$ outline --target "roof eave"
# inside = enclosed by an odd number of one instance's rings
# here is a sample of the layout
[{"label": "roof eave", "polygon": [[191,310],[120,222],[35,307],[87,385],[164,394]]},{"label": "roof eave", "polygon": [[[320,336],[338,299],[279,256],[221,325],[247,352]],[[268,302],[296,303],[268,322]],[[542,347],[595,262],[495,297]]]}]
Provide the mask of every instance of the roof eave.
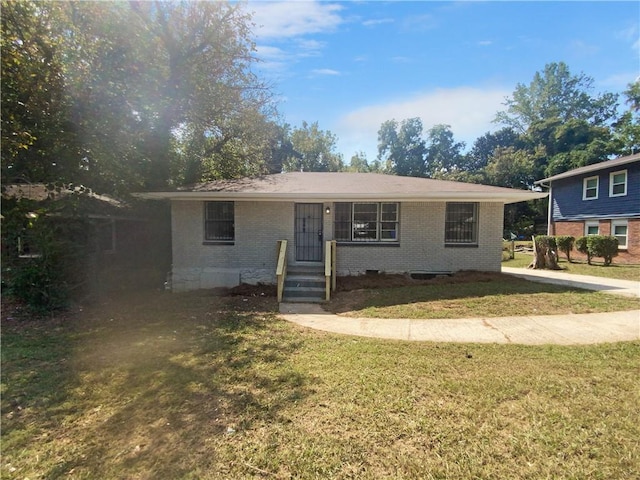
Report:
[{"label": "roof eave", "polygon": [[377,194],[367,193],[350,193],[338,194],[316,193],[294,193],[230,192],[191,192],[149,192],[133,194],[139,198],[153,200],[169,199],[173,201],[214,200],[245,201],[266,201],[270,202],[293,201],[311,201],[324,202],[357,201],[413,201],[417,202],[442,201],[461,201],[498,202],[508,204],[548,197],[548,193],[544,192],[520,191],[491,193],[493,192],[434,192],[429,194],[397,193],[381,193]]}]

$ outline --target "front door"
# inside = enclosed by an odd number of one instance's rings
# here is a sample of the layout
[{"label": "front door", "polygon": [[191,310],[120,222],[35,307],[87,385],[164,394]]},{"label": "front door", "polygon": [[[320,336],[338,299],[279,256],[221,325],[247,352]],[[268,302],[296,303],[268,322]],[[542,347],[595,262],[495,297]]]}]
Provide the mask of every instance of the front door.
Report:
[{"label": "front door", "polygon": [[295,237],[296,261],[300,261],[321,262],[323,250],[323,219],[322,215],[323,209],[323,204],[314,203],[310,204],[305,204],[299,203],[295,205]]}]

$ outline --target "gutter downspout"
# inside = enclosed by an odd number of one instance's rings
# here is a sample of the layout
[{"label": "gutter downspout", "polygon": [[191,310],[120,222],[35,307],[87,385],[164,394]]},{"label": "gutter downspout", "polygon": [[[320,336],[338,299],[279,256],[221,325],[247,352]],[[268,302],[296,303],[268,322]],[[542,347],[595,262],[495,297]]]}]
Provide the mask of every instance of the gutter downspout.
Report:
[{"label": "gutter downspout", "polygon": [[547,184],[540,182],[540,185],[545,188],[548,188],[549,192],[548,199],[549,199],[547,219],[547,235],[552,236],[550,235],[555,235],[555,228],[552,234],[552,225],[553,227],[552,218],[552,211],[553,205],[552,188],[551,183]]}]

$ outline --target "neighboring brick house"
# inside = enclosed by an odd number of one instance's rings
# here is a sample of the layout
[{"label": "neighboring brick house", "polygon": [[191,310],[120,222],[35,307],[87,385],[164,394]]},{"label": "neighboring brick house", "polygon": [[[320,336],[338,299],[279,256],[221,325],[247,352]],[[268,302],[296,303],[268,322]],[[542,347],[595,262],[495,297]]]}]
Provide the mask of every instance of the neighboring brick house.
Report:
[{"label": "neighboring brick house", "polygon": [[640,154],[635,154],[571,170],[534,183],[549,188],[549,214],[548,231],[550,235],[570,235],[576,237],[593,234],[617,236],[619,243],[619,255],[613,259],[615,263],[640,263]]},{"label": "neighboring brick house", "polygon": [[327,240],[336,240],[336,275],[363,274],[368,271],[391,272],[452,272],[465,269],[499,271],[501,267],[504,204],[545,197],[545,193],[438,180],[367,173],[319,173],[295,172],[232,180],[208,182],[178,191],[141,193],[137,196],[149,199],[167,199],[171,200],[173,257],[172,284],[174,291],[237,285],[241,283],[272,283],[276,282],[277,246],[279,240],[288,241],[287,262],[291,265],[323,265]]}]

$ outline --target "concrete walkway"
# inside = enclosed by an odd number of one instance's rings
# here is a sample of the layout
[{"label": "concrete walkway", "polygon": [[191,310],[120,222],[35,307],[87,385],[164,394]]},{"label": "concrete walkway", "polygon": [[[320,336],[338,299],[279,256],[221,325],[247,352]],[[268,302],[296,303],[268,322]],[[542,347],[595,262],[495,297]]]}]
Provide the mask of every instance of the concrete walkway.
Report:
[{"label": "concrete walkway", "polygon": [[607,278],[593,276],[570,274],[562,271],[544,270],[536,270],[521,268],[502,267],[502,273],[504,273],[529,280],[543,283],[556,284],[567,286],[572,286],[589,290],[601,291],[604,293],[617,294],[619,295],[640,297],[640,278],[636,281],[611,279]]},{"label": "concrete walkway", "polygon": [[[327,312],[318,304],[283,303],[280,307],[281,316],[286,320],[306,327],[330,332],[357,336],[416,341],[522,344],[534,345],[545,344],[573,345],[640,340],[640,310],[621,312],[536,316],[515,316],[492,318],[443,319],[424,320],[356,318],[336,315]],[[542,272],[519,269],[503,268],[503,272],[536,281],[569,285],[615,294],[640,296],[640,282],[614,280],[568,274],[560,272]]]}]

